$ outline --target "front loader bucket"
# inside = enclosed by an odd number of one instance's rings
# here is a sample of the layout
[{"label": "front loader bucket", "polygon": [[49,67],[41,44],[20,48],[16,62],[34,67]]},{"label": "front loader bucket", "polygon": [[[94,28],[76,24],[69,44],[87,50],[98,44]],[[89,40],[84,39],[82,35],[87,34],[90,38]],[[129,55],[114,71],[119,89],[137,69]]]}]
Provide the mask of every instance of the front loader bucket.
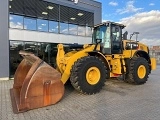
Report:
[{"label": "front loader bucket", "polygon": [[61,74],[53,68],[39,58],[32,54],[23,52],[20,52],[20,53],[24,58],[18,67],[15,73],[14,80],[13,88],[11,89],[10,90],[11,97],[13,109],[14,113],[24,112],[30,109],[32,109],[46,106],[57,103],[62,97],[64,93],[64,86],[62,82],[61,81]]}]

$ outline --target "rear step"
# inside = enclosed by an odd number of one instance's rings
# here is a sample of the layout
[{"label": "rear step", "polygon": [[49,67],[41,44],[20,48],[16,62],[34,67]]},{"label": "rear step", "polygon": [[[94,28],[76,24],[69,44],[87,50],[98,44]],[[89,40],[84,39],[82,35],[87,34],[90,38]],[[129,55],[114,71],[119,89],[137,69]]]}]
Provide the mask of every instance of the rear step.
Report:
[{"label": "rear step", "polygon": [[64,94],[64,86],[61,80],[61,74],[56,70],[50,66],[42,60],[34,55],[34,54],[24,52],[20,52],[24,59],[22,61],[19,65],[15,73],[14,80],[13,88],[9,90],[11,91],[10,92],[12,103],[12,105],[14,113],[24,112],[28,110],[42,107],[57,103],[63,96]]}]

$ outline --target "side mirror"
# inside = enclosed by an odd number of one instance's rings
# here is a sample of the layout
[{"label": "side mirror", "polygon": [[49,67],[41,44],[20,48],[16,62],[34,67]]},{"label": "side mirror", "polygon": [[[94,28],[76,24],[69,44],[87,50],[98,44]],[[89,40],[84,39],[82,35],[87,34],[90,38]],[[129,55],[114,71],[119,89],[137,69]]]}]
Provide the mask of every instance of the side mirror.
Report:
[{"label": "side mirror", "polygon": [[141,34],[138,32],[132,32],[134,33],[130,35],[130,41],[133,35],[136,35],[136,42],[137,40],[138,34]]},{"label": "side mirror", "polygon": [[96,44],[103,42],[102,41],[102,39],[96,39]]}]

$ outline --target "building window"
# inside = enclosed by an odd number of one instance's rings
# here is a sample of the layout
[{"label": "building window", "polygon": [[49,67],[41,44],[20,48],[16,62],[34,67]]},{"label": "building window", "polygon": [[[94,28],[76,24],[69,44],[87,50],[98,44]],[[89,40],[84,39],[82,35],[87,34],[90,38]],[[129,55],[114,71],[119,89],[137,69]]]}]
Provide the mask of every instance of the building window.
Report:
[{"label": "building window", "polygon": [[48,19],[48,15],[47,2],[45,2],[41,0],[37,0],[36,3],[36,7],[37,17],[39,18]]},{"label": "building window", "polygon": [[60,33],[67,34],[68,34],[68,24],[66,23],[60,23]]},{"label": "building window", "polygon": [[[24,9],[24,5],[23,7],[24,4],[24,1],[22,0],[9,0],[9,9],[10,13],[18,14],[23,15],[24,14],[24,10],[23,12]],[[28,1],[29,0],[27,0],[27,1]],[[1,4],[2,4],[2,3],[1,2]]]},{"label": "building window", "polygon": [[47,20],[37,19],[37,30],[40,31],[48,32],[48,21]]},{"label": "building window", "polygon": [[74,35],[87,36],[92,36],[92,32],[90,28],[91,27],[93,27],[94,23],[94,13],[74,8],[44,1],[42,0],[9,0],[10,21],[10,28],[14,28],[30,30],[34,30],[46,32],[50,32],[66,34]]},{"label": "building window", "polygon": [[37,50],[37,43],[35,42],[25,42],[24,46],[24,50],[30,52],[34,53],[36,56]]},{"label": "building window", "polygon": [[[25,16],[36,17],[37,16],[36,5],[37,7],[36,1],[38,0],[24,0],[25,1],[22,0],[20,1],[23,1],[23,14],[24,12]],[[15,4],[19,5],[17,4],[20,4],[16,1],[18,0],[11,0],[15,2]],[[17,3],[16,3],[16,2],[17,2]]]},{"label": "building window", "polygon": [[9,17],[10,21],[10,28],[14,28],[23,29],[23,17],[22,16],[14,15],[10,15],[10,19]]},{"label": "building window", "polygon": [[81,16],[78,15],[78,10],[73,8],[69,8],[69,23],[74,24],[78,24],[78,20],[80,19],[77,19]]},{"label": "building window", "polygon": [[13,76],[19,64],[22,60],[23,58],[19,55],[19,51],[24,49],[24,43],[19,41],[10,41],[10,77],[14,77]]},{"label": "building window", "polygon": [[91,37],[92,35],[92,27],[86,27],[86,36],[87,36]]},{"label": "building window", "polygon": [[86,32],[86,30],[85,26],[78,26],[78,35],[83,36],[85,36]]},{"label": "building window", "polygon": [[58,23],[59,22],[54,21],[49,21],[49,32],[59,33],[58,32],[58,28],[59,30]]},{"label": "building window", "polygon": [[64,6],[60,6],[60,21],[63,22],[67,22],[68,24],[69,18],[69,7]]},{"label": "building window", "polygon": [[69,24],[69,34],[73,35],[77,35],[77,29],[78,29],[77,25],[71,24]]},{"label": "building window", "polygon": [[32,42],[15,41],[10,41],[10,77],[13,77],[18,66],[22,60],[23,59],[21,55],[19,53],[20,50],[24,50],[34,54],[52,66],[55,67],[56,63],[57,47],[57,43],[48,43]]},{"label": "building window", "polygon": [[36,30],[36,19],[30,18],[24,18],[24,29],[31,30]]},{"label": "building window", "polygon": [[47,10],[48,8],[48,18],[49,20],[53,20],[58,21],[59,19],[59,5],[51,3],[48,3]]}]

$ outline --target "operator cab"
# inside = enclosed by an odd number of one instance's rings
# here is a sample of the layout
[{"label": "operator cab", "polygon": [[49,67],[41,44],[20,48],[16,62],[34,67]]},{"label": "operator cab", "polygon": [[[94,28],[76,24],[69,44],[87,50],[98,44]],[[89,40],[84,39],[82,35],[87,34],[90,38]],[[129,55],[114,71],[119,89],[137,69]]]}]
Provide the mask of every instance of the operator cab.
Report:
[{"label": "operator cab", "polygon": [[94,27],[93,38],[93,43],[97,43],[97,41],[100,41],[101,47],[101,52],[104,54],[121,54],[123,49],[122,40],[122,30],[125,26],[122,24],[120,24],[112,22],[104,22],[106,23],[99,24]]}]

